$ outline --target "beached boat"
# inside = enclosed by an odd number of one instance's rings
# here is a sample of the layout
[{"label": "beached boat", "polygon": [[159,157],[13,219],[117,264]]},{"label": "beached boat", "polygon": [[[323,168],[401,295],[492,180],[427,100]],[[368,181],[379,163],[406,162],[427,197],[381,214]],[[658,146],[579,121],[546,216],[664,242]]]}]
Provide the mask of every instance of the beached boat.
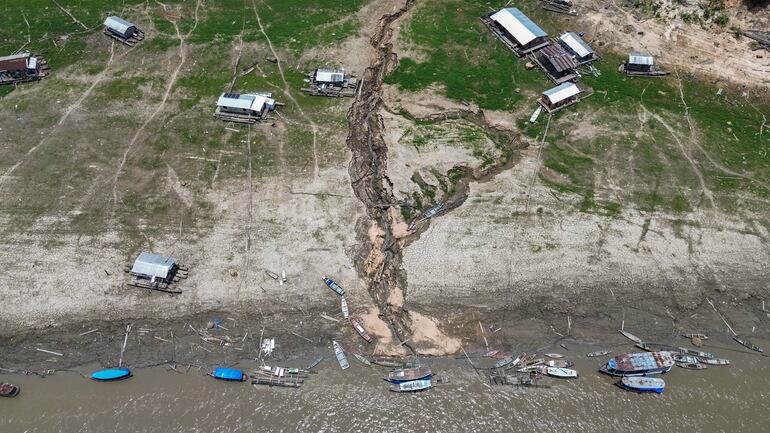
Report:
[{"label": "beached boat", "polygon": [[337,341],[333,341],[333,348],[335,355],[342,370],[349,368],[349,364],[345,354],[341,346]]},{"label": "beached boat", "polygon": [[649,352],[655,351],[654,349],[650,347],[647,343],[635,343],[634,346],[638,348],[647,351],[651,351]]},{"label": "beached boat", "polygon": [[390,390],[394,392],[414,392],[426,390],[432,387],[432,383],[431,379],[422,379],[420,380],[416,380],[394,384],[390,385]]},{"label": "beached boat", "polygon": [[734,336],[731,338],[737,342],[745,347],[750,349],[754,351],[761,353],[765,351],[760,347],[754,344],[748,340],[744,337],[738,336]]},{"label": "beached boat", "polygon": [[306,370],[310,370],[317,366],[324,358],[324,357],[319,355],[312,359],[311,361],[306,368]]},{"label": "beached boat", "polygon": [[619,334],[620,333],[627,338],[632,341],[636,343],[643,344],[643,340],[642,340],[638,337],[624,330],[619,330]]},{"label": "beached boat", "polygon": [[0,397],[10,397],[8,398],[16,397],[20,392],[20,387],[9,383],[0,383]]},{"label": "beached boat", "polygon": [[578,378],[578,372],[575,370],[566,368],[550,367],[545,367],[544,370],[545,374],[551,377],[562,378]]},{"label": "beached boat", "polygon": [[699,358],[696,357],[691,355],[684,354],[678,353],[674,353],[672,356],[675,362],[680,363],[699,363]]},{"label": "beached boat", "polygon": [[714,355],[712,353],[695,350],[686,348],[678,347],[677,350],[682,354],[694,356],[702,358],[714,358]]},{"label": "beached boat", "polygon": [[618,383],[619,386],[630,391],[641,392],[649,392],[662,393],[665,387],[665,381],[659,378],[645,377],[623,377]]},{"label": "beached boat", "polygon": [[558,359],[564,358],[564,355],[557,353],[545,353],[544,355],[549,358]]},{"label": "beached boat", "polygon": [[537,353],[533,353],[529,354],[522,354],[519,361],[519,365],[525,366],[530,364],[536,359]]},{"label": "beached boat", "polygon": [[371,343],[373,340],[372,338],[359,322],[359,321],[352,317],[349,319],[350,323],[354,329],[367,343]]},{"label": "beached boat", "polygon": [[515,358],[511,356],[509,356],[496,362],[495,363],[492,367],[493,368],[502,368],[508,365],[513,363],[514,364],[519,362],[519,358]]},{"label": "beached boat", "polygon": [[699,333],[686,333],[682,334],[683,337],[692,339],[693,338],[697,338],[701,340],[707,340],[708,338],[709,337],[705,334]]},{"label": "beached boat", "polygon": [[212,376],[216,379],[227,381],[244,381],[248,379],[248,375],[246,375],[243,371],[235,369],[227,368],[217,368],[213,371]]},{"label": "beached boat", "polygon": [[403,368],[404,364],[403,362],[390,359],[379,358],[374,358],[370,361],[376,365],[391,368]]},{"label": "beached boat", "polygon": [[345,291],[343,288],[334,281],[329,278],[325,276],[324,275],[323,279],[325,283],[328,287],[339,295],[342,296],[344,295]]},{"label": "beached boat", "polygon": [[573,366],[574,364],[573,362],[569,360],[560,359],[556,359],[554,360],[550,360],[546,361],[545,365],[549,367],[564,368],[569,368]]},{"label": "beached boat", "polygon": [[502,351],[496,350],[486,352],[484,356],[487,357],[495,359],[504,359],[510,356],[508,353]]},{"label": "beached boat", "polygon": [[660,351],[658,352],[648,352],[624,354],[612,358],[604,365],[599,370],[604,373],[615,376],[638,376],[665,373],[671,370],[674,364],[674,360],[671,353],[667,351]]},{"label": "beached boat", "polygon": [[389,382],[394,383],[399,383],[417,380],[430,378],[432,374],[431,370],[426,367],[416,367],[414,368],[409,368],[396,370],[388,374],[384,379]]},{"label": "beached boat", "polygon": [[610,350],[599,350],[601,351],[596,351],[587,353],[586,356],[589,357],[598,357],[605,356],[613,352]]},{"label": "beached boat", "polygon": [[112,381],[124,379],[131,377],[132,373],[129,369],[106,369],[104,370],[100,370],[92,373],[90,377],[94,380],[103,381]]},{"label": "beached boat", "polygon": [[727,365],[731,364],[729,359],[717,358],[702,358],[696,357],[699,361],[699,362],[703,364],[714,365]]},{"label": "beached boat", "polygon": [[371,361],[362,355],[355,353],[354,356],[358,361],[365,365],[370,366],[372,365]]},{"label": "beached boat", "polygon": [[343,316],[343,318],[348,319],[349,317],[349,310],[347,302],[345,297],[343,295],[341,298],[341,309]]},{"label": "beached boat", "polygon": [[681,368],[693,370],[703,370],[707,368],[706,366],[698,362],[692,363],[676,362],[676,365]]}]

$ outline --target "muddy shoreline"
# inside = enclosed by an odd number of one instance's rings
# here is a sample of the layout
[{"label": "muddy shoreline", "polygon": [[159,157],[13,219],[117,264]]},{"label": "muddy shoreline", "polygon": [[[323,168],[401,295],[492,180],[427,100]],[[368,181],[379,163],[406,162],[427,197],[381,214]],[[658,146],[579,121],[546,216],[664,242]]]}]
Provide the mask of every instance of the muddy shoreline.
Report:
[{"label": "muddy shoreline", "polygon": [[[208,368],[214,365],[230,365],[259,358],[259,344],[262,337],[276,338],[276,350],[267,363],[301,363],[319,354],[331,358],[330,344],[333,339],[340,341],[349,353],[383,356],[377,341],[366,344],[343,319],[336,323],[320,316],[329,314],[329,308],[314,308],[277,310],[260,314],[254,308],[238,311],[210,311],[183,317],[163,319],[140,318],[125,321],[91,320],[34,330],[0,338],[0,368],[20,373],[45,374],[96,364],[106,367],[117,367],[127,323],[133,324],[124,355],[124,367],[137,368],[160,365]],[[466,352],[479,353],[486,350],[485,337],[489,348],[514,352],[553,349],[562,350],[559,345],[602,348],[630,344],[617,331],[622,326],[649,342],[683,344],[680,334],[684,332],[704,332],[713,336],[725,349],[742,351],[742,347],[732,342],[726,326],[705,300],[693,309],[679,309],[661,299],[651,299],[647,302],[620,303],[599,308],[591,300],[578,302],[567,309],[556,308],[560,300],[544,298],[523,304],[510,304],[502,308],[481,305],[449,304],[418,305],[420,309],[442,321],[448,334],[459,337]],[[765,340],[770,337],[765,324],[770,320],[758,305],[762,302],[752,298],[740,303],[717,297],[712,300],[737,332],[755,330],[744,334]],[[202,341],[199,331],[233,343],[226,345]],[[62,353],[62,357],[35,350],[37,348]],[[208,329],[217,319],[222,328]],[[583,352],[572,351],[569,356],[583,356]],[[98,331],[80,335],[94,329]]]}]

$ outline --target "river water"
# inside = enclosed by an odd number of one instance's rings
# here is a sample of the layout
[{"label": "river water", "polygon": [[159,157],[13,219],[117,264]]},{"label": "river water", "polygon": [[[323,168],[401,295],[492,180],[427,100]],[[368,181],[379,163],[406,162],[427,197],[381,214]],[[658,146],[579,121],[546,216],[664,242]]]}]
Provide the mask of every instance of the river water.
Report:
[{"label": "river water", "polygon": [[[549,388],[520,388],[508,386],[491,386],[477,375],[464,359],[439,359],[427,360],[437,375],[449,377],[451,381],[428,391],[410,395],[390,393],[382,377],[388,370],[381,367],[366,367],[351,358],[351,369],[342,372],[330,353],[301,389],[256,387],[243,383],[218,382],[193,368],[185,375],[159,367],[134,370],[135,376],[127,380],[113,383],[96,383],[76,373],[61,372],[45,378],[5,374],[0,379],[22,385],[22,393],[15,399],[0,399],[0,432],[282,432],[459,431],[478,432],[501,431],[586,432],[645,431],[688,432],[769,432],[770,427],[770,361],[767,357],[737,352],[724,343],[725,349],[705,348],[732,360],[730,367],[711,366],[702,372],[677,368],[663,376],[668,386],[662,395],[628,393],[611,384],[616,380],[595,371],[604,359],[589,359],[570,351],[581,375],[577,380],[543,379]],[[489,365],[493,360],[476,358],[476,365]],[[255,363],[243,363],[239,368],[254,369]],[[303,359],[293,365],[303,366]]]}]

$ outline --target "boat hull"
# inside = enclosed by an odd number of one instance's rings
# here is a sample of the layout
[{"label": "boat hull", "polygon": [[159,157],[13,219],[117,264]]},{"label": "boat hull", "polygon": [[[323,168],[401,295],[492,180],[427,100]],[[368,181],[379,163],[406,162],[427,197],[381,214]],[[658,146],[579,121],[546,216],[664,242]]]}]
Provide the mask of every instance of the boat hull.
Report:
[{"label": "boat hull", "polygon": [[665,387],[665,383],[662,379],[654,378],[643,378],[625,377],[618,382],[618,385],[622,388],[633,392],[646,393],[651,392],[661,394]]},{"label": "boat hull", "polygon": [[233,381],[240,382],[245,381],[248,377],[243,371],[235,369],[225,368],[218,368],[214,370],[212,376],[216,379],[226,381]]},{"label": "boat hull", "polygon": [[423,380],[431,378],[432,374],[431,370],[427,368],[421,368],[417,368],[403,369],[394,371],[389,374],[383,379],[389,382],[395,384],[419,380]]},{"label": "boat hull", "polygon": [[0,397],[4,397],[11,398],[16,397],[20,392],[20,387],[9,383],[0,383]]},{"label": "boat hull", "polygon": [[126,379],[132,376],[131,370],[127,369],[107,369],[94,372],[91,375],[91,379],[98,381],[114,381]]},{"label": "boat hull", "polygon": [[394,392],[417,392],[426,390],[432,388],[432,381],[429,379],[423,379],[417,380],[403,382],[398,384],[391,385],[390,390]]},{"label": "boat hull", "polygon": [[667,373],[674,367],[674,360],[671,353],[662,351],[663,352],[647,352],[626,354],[617,356],[611,359],[598,370],[601,372],[610,375],[619,377],[632,376],[643,376]]}]

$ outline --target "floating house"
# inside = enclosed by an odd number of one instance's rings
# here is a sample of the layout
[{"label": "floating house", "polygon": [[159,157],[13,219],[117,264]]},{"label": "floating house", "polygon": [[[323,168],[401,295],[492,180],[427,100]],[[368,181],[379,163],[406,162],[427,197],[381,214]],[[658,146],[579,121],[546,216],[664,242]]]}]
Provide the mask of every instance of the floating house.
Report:
[{"label": "floating house", "polygon": [[665,351],[657,352],[646,352],[626,354],[620,355],[612,358],[603,366],[599,370],[604,373],[615,376],[639,376],[665,373],[671,370],[675,362],[671,352]]},{"label": "floating house", "polygon": [[577,15],[577,11],[573,8],[573,4],[572,0],[540,0],[542,9],[548,10],[554,12],[575,16]]},{"label": "floating house", "polygon": [[32,81],[36,81],[45,76],[48,69],[47,62],[39,56],[28,52],[24,52],[8,56],[0,57],[0,84],[15,84]]},{"label": "floating house", "polygon": [[310,87],[301,89],[304,92],[317,96],[340,97],[351,97],[355,96],[358,86],[358,80],[345,73],[345,69],[339,69],[319,68],[310,73],[305,81],[310,83]]},{"label": "floating house", "polygon": [[214,116],[223,120],[235,122],[252,124],[267,117],[268,112],[274,110],[277,103],[272,97],[272,93],[262,93],[244,94],[225,92],[218,99]]},{"label": "floating house", "polygon": [[635,52],[630,52],[628,58],[628,59],[621,67],[627,75],[636,76],[648,76],[652,77],[659,76],[664,76],[669,73],[659,69],[655,64],[653,56],[647,53]]},{"label": "floating house", "polygon": [[547,33],[543,30],[528,17],[516,8],[504,8],[486,17],[484,21],[492,32],[513,51],[518,55],[521,56],[548,45]]},{"label": "floating house", "polygon": [[579,101],[588,91],[577,84],[572,82],[566,82],[543,92],[541,97],[538,101],[539,103],[547,112],[552,113],[567,107]]},{"label": "floating house", "polygon": [[131,46],[144,39],[144,34],[136,25],[117,16],[108,16],[104,22],[104,34],[125,44]]},{"label": "floating house", "polygon": [[560,36],[558,41],[561,46],[572,55],[575,61],[579,65],[583,65],[598,60],[600,58],[594,50],[578,35],[573,32],[566,32]]},{"label": "floating house", "polygon": [[538,50],[534,56],[536,62],[554,84],[560,84],[568,81],[577,80],[580,76],[575,70],[579,65],[572,54],[562,45],[554,43]]},{"label": "floating house", "polygon": [[172,257],[159,255],[147,252],[140,252],[129,271],[127,272],[134,278],[129,284],[133,286],[158,290],[170,293],[181,293],[181,291],[175,289],[174,284],[183,278],[187,277],[188,268],[184,266],[179,265]]}]

